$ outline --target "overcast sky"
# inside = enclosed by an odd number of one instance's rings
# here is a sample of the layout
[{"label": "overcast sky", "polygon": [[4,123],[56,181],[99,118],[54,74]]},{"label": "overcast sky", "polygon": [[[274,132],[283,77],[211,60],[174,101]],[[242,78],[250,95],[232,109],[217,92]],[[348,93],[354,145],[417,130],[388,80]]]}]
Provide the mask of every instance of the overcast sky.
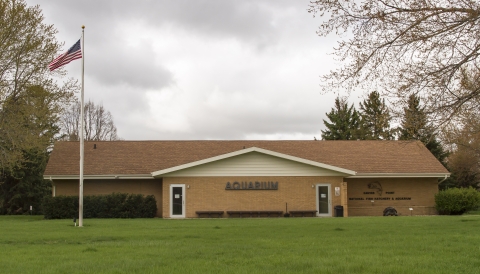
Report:
[{"label": "overcast sky", "polygon": [[[321,95],[319,76],[338,65],[330,54],[339,38],[334,36],[326,38],[317,36],[316,31],[321,21],[307,12],[309,0],[242,1],[230,0],[121,1],[85,0],[81,1],[59,0],[26,0],[29,5],[40,4],[46,23],[54,25],[59,32],[57,36],[58,41],[65,42],[65,51],[81,37],[81,25],[85,25],[85,99],[101,104],[112,113],[120,138],[128,140],[270,139],[307,140],[320,139],[325,113],[330,111],[334,104],[335,94]],[[78,59],[65,67],[70,77],[81,79],[81,63]]]}]

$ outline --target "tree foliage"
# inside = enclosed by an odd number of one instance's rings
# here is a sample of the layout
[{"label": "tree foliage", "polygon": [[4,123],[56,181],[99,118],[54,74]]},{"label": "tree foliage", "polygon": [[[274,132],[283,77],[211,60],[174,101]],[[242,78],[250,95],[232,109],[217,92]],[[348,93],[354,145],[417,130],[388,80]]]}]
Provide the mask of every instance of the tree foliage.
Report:
[{"label": "tree foliage", "polygon": [[63,94],[50,92],[39,86],[30,86],[16,96],[15,100],[11,97],[4,101],[0,123],[9,137],[1,140],[4,145],[11,148],[10,155],[15,155],[19,160],[15,162],[10,161],[10,166],[2,166],[0,173],[0,214],[10,214],[27,212],[30,205],[38,210],[42,197],[48,192],[49,184],[42,177],[48,158],[47,148],[50,147],[59,129],[57,125],[57,115],[61,107],[59,103]]},{"label": "tree foliage", "polygon": [[372,91],[368,96],[368,98],[360,102],[360,124],[359,135],[360,139],[369,140],[388,140],[393,139],[393,135],[390,128],[390,122],[391,118],[389,110],[386,104],[385,105],[385,100],[380,98],[380,94],[376,91]]},{"label": "tree foliage", "polygon": [[[52,145],[56,135],[59,131],[57,124],[59,115],[66,104],[70,102],[73,97],[73,92],[77,87],[75,82],[68,80],[63,84],[59,84],[52,79],[52,75],[47,68],[48,63],[52,60],[59,50],[61,45],[55,39],[56,30],[53,26],[44,24],[41,11],[38,6],[30,7],[22,0],[0,0],[0,213],[16,213],[24,211],[28,206],[38,202],[48,188],[48,183],[43,181],[42,176],[48,156],[48,148]],[[63,76],[61,68],[57,76]]]},{"label": "tree foliage", "polygon": [[399,130],[399,140],[421,140],[425,143],[431,133],[427,125],[428,123],[427,116],[425,112],[423,107],[420,106],[420,98],[414,94],[411,94],[408,98],[406,105],[403,109],[404,110],[404,114],[401,121],[401,126]]},{"label": "tree foliage", "polygon": [[0,0],[0,24],[1,28],[0,35],[0,88],[2,102],[8,97],[16,98],[25,88],[33,83],[38,84],[45,82],[46,67],[49,61],[60,48],[60,44],[56,42],[55,35],[57,32],[52,25],[45,25],[43,22],[43,17],[38,6],[34,7],[28,7],[24,1]]},{"label": "tree foliage", "polygon": [[330,122],[323,120],[324,124],[327,129],[322,131],[322,139],[327,140],[347,140],[356,139],[356,136],[359,124],[359,118],[358,113],[354,107],[353,104],[349,107],[346,99],[337,97],[335,100],[335,107],[328,113],[326,115]]},{"label": "tree foliage", "polygon": [[461,146],[458,150],[449,157],[449,165],[453,173],[453,177],[456,187],[467,187],[471,186],[476,188],[480,188],[480,171],[478,163],[478,155],[473,154],[469,151],[462,147]]},{"label": "tree foliage", "polygon": [[[340,0],[336,1],[324,0],[311,1],[309,12],[324,19],[317,33],[321,36],[326,36],[332,33],[339,34],[347,34],[344,39],[340,40],[334,52],[337,57],[344,65],[324,76],[323,90],[340,89],[353,90],[360,87],[366,90],[373,88],[381,90],[386,95],[399,99],[405,98],[410,94],[421,94],[425,101],[427,113],[436,114],[432,117],[438,124],[448,121],[460,111],[477,107],[472,100],[480,96],[479,76],[480,68],[480,2],[476,0],[449,0],[441,1],[419,0],[364,0],[358,1]],[[465,85],[471,77],[475,79],[476,85]]]},{"label": "tree foliage", "polygon": [[420,104],[420,98],[414,94],[412,94],[408,97],[399,129],[399,140],[420,140],[441,163],[446,167],[446,158],[448,154],[444,149],[442,144],[437,138],[435,131],[432,125],[430,125],[427,114],[424,109]]},{"label": "tree foliage", "polygon": [[480,108],[475,111],[463,112],[461,118],[458,120],[456,125],[448,128],[444,133],[446,141],[451,145],[452,153],[448,159],[448,163],[451,170],[457,186],[462,187],[472,186],[480,189]]},{"label": "tree foliage", "polygon": [[[68,80],[66,84],[60,85],[53,81],[47,67],[48,63],[52,60],[61,46],[55,39],[56,31],[53,26],[44,24],[42,15],[39,6],[28,7],[24,1],[16,1],[0,0],[0,136],[0,165],[3,170],[12,169],[23,162],[23,152],[32,148],[46,149],[46,142],[52,135],[45,132],[45,124],[52,121],[42,123],[39,119],[49,116],[54,117],[60,112],[63,103],[67,102],[71,99],[76,86],[74,82]],[[45,111],[40,105],[47,106],[49,112],[42,114],[39,108]],[[44,131],[39,133],[38,129],[43,127]],[[39,127],[36,132],[32,127]]]},{"label": "tree foliage", "polygon": [[3,173],[3,181],[0,185],[0,214],[23,214],[29,212],[32,205],[32,214],[42,214],[42,210],[41,205],[43,197],[51,193],[51,184],[48,180],[44,180],[42,176],[46,166],[48,157],[48,153],[45,150],[39,151],[35,149],[23,152],[24,163],[22,166],[18,166],[11,170]]},{"label": "tree foliage", "polygon": [[[118,140],[117,129],[114,123],[111,113],[104,108],[102,104],[96,106],[92,101],[88,101],[84,106],[84,139],[90,141],[106,140],[111,141]],[[76,141],[80,140],[80,128],[81,104],[77,101],[62,113],[61,122],[63,137],[63,139],[71,141]]]}]

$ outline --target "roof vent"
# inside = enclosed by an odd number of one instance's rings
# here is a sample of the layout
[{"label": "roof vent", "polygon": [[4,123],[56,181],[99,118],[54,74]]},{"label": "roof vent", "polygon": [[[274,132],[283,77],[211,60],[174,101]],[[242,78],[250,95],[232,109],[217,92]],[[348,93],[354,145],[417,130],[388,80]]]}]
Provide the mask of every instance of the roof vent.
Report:
[{"label": "roof vent", "polygon": [[94,144],[93,149],[96,149],[97,148],[96,144]]}]

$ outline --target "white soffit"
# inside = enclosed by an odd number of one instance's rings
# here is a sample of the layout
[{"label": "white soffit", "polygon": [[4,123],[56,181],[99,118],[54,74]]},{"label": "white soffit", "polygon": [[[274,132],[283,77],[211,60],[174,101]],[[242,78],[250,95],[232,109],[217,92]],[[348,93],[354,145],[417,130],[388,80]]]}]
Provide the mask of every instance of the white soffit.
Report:
[{"label": "white soffit", "polygon": [[152,172],[152,177],[158,177],[187,169],[192,168],[226,159],[232,158],[238,156],[245,155],[254,152],[275,157],[282,159],[291,161],[299,163],[313,167],[324,169],[332,172],[342,176],[356,175],[355,171],[345,169],[321,163],[301,158],[280,153],[268,150],[255,147],[250,148],[244,149],[237,151],[213,157],[189,163],[158,171]]}]

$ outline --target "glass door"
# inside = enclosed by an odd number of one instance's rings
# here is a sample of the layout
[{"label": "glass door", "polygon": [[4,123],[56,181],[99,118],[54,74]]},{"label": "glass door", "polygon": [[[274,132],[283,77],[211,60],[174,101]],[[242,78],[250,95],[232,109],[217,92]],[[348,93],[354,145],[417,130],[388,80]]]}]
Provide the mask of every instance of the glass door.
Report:
[{"label": "glass door", "polygon": [[185,185],[170,185],[170,217],[173,218],[184,218],[185,216]]},{"label": "glass door", "polygon": [[331,216],[331,205],[330,184],[318,184],[316,185],[317,193],[317,216]]}]

